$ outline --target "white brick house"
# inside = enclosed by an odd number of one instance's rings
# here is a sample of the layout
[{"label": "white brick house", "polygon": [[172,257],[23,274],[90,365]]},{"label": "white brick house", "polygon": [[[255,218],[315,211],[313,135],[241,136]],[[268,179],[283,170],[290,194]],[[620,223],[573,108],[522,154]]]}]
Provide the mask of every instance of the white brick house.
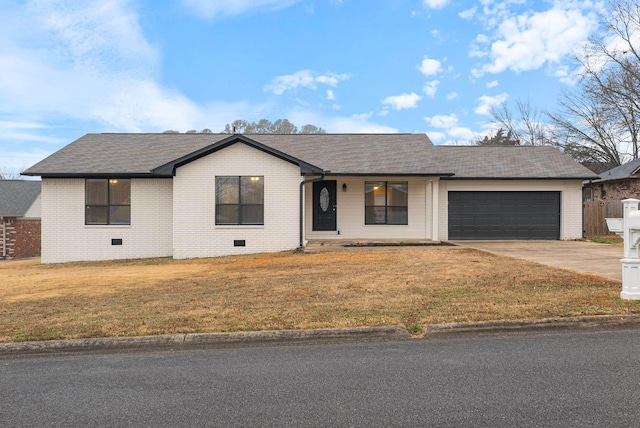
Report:
[{"label": "white brick house", "polygon": [[177,258],[205,257],[296,249],[313,239],[354,240],[413,240],[438,242],[454,239],[576,239],[582,238],[581,180],[596,178],[594,174],[552,147],[455,147],[433,146],[425,134],[226,135],[220,134],[87,134],[22,173],[42,177],[42,263],[170,256]]}]

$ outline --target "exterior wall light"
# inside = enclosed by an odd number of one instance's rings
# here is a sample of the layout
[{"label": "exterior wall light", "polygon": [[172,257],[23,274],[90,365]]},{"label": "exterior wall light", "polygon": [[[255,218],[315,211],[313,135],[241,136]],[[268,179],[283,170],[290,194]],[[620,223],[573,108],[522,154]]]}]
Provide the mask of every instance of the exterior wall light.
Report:
[{"label": "exterior wall light", "polygon": [[346,183],[343,183],[342,187],[342,191],[345,192],[347,191],[347,187]]}]

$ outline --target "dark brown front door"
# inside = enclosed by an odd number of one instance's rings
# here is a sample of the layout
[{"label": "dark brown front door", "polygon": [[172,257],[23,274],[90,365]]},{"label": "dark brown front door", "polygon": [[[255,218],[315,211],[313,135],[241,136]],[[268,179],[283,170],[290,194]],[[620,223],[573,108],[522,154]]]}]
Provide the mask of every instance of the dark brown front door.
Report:
[{"label": "dark brown front door", "polygon": [[336,180],[326,180],[313,183],[313,231],[335,231],[337,223],[336,220]]}]

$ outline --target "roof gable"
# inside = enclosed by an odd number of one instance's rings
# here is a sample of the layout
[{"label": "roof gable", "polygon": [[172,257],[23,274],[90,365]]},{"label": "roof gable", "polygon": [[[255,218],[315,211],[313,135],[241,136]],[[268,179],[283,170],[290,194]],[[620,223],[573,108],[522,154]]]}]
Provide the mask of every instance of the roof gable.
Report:
[{"label": "roof gable", "polygon": [[302,173],[313,173],[317,174],[325,172],[321,168],[314,166],[287,154],[260,143],[243,135],[235,134],[231,136],[194,152],[181,157],[151,170],[151,172],[163,175],[175,175],[176,168],[184,165],[211,154],[222,149],[238,143],[247,145],[300,167]]},{"label": "roof gable", "polygon": [[637,178],[640,168],[640,159],[636,159],[619,166],[618,166],[607,171],[600,173],[600,180],[593,180],[593,182],[598,182],[620,180],[630,178]]},{"label": "roof gable", "polygon": [[22,217],[28,210],[41,192],[41,182],[29,180],[0,180],[0,216],[13,217]]}]

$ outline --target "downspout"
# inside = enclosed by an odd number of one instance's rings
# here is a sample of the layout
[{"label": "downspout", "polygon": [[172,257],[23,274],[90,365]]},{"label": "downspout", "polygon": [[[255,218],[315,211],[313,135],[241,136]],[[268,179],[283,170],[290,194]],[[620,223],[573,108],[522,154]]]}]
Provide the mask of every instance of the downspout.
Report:
[{"label": "downspout", "polygon": [[303,197],[304,185],[310,183],[321,181],[323,181],[325,177],[325,174],[330,171],[324,171],[321,173],[321,177],[312,179],[304,180],[300,182],[299,201],[299,211],[300,209],[299,225],[300,243],[299,248],[303,248],[304,244],[304,202]]},{"label": "downspout", "polygon": [[0,216],[0,222],[2,222],[2,249],[3,247],[2,254],[2,258],[6,260],[6,226],[5,221],[3,216]]}]

